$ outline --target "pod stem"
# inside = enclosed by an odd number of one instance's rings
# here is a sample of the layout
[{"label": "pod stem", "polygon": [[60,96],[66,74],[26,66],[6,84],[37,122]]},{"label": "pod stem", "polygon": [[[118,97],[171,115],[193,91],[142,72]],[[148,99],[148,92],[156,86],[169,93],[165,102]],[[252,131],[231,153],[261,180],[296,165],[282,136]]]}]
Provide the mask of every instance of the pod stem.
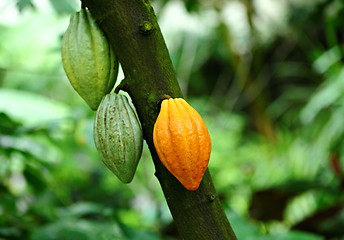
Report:
[{"label": "pod stem", "polygon": [[120,84],[115,88],[114,93],[117,94],[118,94],[121,89],[121,84]]},{"label": "pod stem", "polygon": [[118,94],[120,90],[128,92],[127,91],[127,86],[126,82],[127,82],[126,78],[122,80],[118,86],[114,89],[114,93]]},{"label": "pod stem", "polygon": [[173,97],[169,96],[171,95],[165,94],[161,97],[161,100],[170,99]]}]

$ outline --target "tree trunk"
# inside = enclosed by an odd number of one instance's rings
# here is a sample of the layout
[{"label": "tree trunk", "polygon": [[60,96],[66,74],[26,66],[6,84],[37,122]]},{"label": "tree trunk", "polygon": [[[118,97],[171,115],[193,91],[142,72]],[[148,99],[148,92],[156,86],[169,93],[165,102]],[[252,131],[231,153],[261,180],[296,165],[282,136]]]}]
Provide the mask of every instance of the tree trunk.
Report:
[{"label": "tree trunk", "polygon": [[168,94],[174,98],[183,96],[179,87],[169,54],[152,7],[149,0],[82,0],[83,4],[89,9],[107,36],[114,49],[123,69],[125,77],[121,84],[121,88],[129,93],[137,110],[143,129],[145,139],[149,147],[156,169],[156,175],[160,183],[177,228],[183,239],[212,240],[228,239],[232,240],[237,239],[225,215],[220,202],[217,196],[208,169],[205,173],[199,188],[195,191],[188,191],[170,174],[160,161],[153,144],[153,127],[158,115],[162,96]]}]

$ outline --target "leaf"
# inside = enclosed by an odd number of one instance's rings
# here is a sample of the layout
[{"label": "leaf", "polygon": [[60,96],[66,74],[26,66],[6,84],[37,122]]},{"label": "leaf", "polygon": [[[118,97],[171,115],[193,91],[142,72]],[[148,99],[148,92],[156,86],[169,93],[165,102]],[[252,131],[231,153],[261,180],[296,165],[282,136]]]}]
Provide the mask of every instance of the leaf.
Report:
[{"label": "leaf", "polygon": [[184,3],[186,8],[188,12],[197,12],[200,6],[199,6],[200,4],[198,0],[184,0]]},{"label": "leaf", "polygon": [[26,164],[26,166],[23,174],[24,174],[26,180],[32,187],[35,191],[39,192],[43,192],[43,190],[45,190],[47,186],[46,180],[44,179],[44,175],[41,173],[39,168],[34,166],[33,164]]},{"label": "leaf", "polygon": [[35,7],[31,0],[18,0],[16,5],[17,5],[18,10],[21,12],[27,8],[29,7],[34,9]]},{"label": "leaf", "polygon": [[304,108],[301,113],[301,120],[303,124],[309,124],[316,116],[320,111],[333,105],[340,101],[343,95],[344,87],[344,80],[343,82],[344,74],[344,67],[339,73],[335,74],[329,79],[322,84],[319,89],[310,100]]},{"label": "leaf", "polygon": [[50,2],[55,10],[59,15],[66,14],[70,14],[74,12],[75,12],[75,8],[70,4],[70,1],[66,0],[61,0],[57,1],[55,0],[50,0]]},{"label": "leaf", "polygon": [[5,134],[9,135],[10,134],[14,134],[17,129],[21,126],[21,124],[11,119],[7,114],[0,112],[0,124],[1,134]]},{"label": "leaf", "polygon": [[87,231],[81,231],[83,230],[77,228],[77,226],[73,226],[74,224],[69,226],[66,224],[62,224],[58,223],[56,224],[52,224],[42,228],[37,231],[34,232],[31,239],[34,240],[53,240],[57,239],[72,240],[88,240],[93,239],[88,236]]},{"label": "leaf", "polygon": [[76,203],[67,208],[63,209],[60,210],[60,213],[63,218],[69,218],[73,217],[76,218],[81,218],[86,216],[90,216],[101,215],[105,210],[103,206],[95,203],[79,202],[77,203]]},{"label": "leaf", "polygon": [[283,234],[274,235],[273,234],[271,239],[278,240],[321,240],[325,239],[323,237],[308,233],[304,232],[295,231],[291,231]]},{"label": "leaf", "polygon": [[275,234],[265,235],[261,233],[258,229],[256,225],[253,225],[251,221],[248,221],[233,212],[230,212],[228,218],[229,218],[238,238],[238,239],[253,240],[322,240],[323,238],[319,236],[312,234],[304,232],[298,231],[291,231]]},{"label": "leaf", "polygon": [[341,61],[342,56],[341,55],[341,51],[339,45],[336,45],[336,46],[328,50],[323,53],[314,61],[313,66],[317,72],[323,74],[332,66],[337,63]]},{"label": "leaf", "polygon": [[0,112],[4,112],[6,114],[15,121],[19,121],[28,126],[37,126],[59,120],[64,119],[70,116],[71,112],[68,106],[64,104],[45,97],[43,96],[23,91],[8,89],[0,89]]},{"label": "leaf", "polygon": [[108,223],[92,221],[87,221],[79,219],[62,219],[61,220],[41,227],[35,230],[31,235],[30,240],[53,240],[57,239],[70,240],[87,240],[110,239],[114,239],[122,240],[126,239],[122,237],[116,225],[112,223]]}]

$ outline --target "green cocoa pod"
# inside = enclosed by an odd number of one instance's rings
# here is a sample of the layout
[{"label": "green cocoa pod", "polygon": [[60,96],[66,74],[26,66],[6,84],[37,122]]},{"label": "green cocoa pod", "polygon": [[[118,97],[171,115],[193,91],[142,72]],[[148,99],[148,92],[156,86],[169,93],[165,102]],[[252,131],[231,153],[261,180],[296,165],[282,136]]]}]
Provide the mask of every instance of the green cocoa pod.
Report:
[{"label": "green cocoa pod", "polygon": [[131,182],[133,178],[140,158],[142,153],[143,138],[142,129],[139,121],[134,110],[129,103],[127,97],[120,94],[113,93],[105,95],[99,106],[95,117],[94,126],[94,139],[95,145],[104,163],[122,182],[127,183]]},{"label": "green cocoa pod", "polygon": [[118,61],[110,44],[102,31],[98,26],[88,10],[83,9],[71,15],[70,22],[68,27],[63,37],[61,51],[63,67],[70,82],[73,87],[86,102],[92,110],[96,110],[100,103],[104,95],[108,94],[113,89],[118,73]]}]

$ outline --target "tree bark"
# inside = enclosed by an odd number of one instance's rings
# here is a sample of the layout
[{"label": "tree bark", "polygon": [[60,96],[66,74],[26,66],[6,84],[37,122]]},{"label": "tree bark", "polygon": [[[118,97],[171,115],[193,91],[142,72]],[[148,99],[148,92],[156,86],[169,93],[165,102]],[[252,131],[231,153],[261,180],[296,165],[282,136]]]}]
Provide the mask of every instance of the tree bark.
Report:
[{"label": "tree bark", "polygon": [[125,77],[120,86],[124,90],[128,92],[133,101],[143,128],[144,136],[150,150],[156,170],[156,175],[160,183],[178,231],[183,239],[197,240],[226,239],[234,240],[236,237],[226,217],[220,202],[217,196],[208,169],[205,173],[199,188],[195,191],[188,191],[170,174],[160,161],[153,143],[153,127],[159,112],[162,96],[168,94],[174,98],[183,96],[177,81],[170,57],[157,21],[153,8],[148,0],[82,0],[83,4],[89,9],[96,20],[107,36],[114,49],[123,69]]}]

